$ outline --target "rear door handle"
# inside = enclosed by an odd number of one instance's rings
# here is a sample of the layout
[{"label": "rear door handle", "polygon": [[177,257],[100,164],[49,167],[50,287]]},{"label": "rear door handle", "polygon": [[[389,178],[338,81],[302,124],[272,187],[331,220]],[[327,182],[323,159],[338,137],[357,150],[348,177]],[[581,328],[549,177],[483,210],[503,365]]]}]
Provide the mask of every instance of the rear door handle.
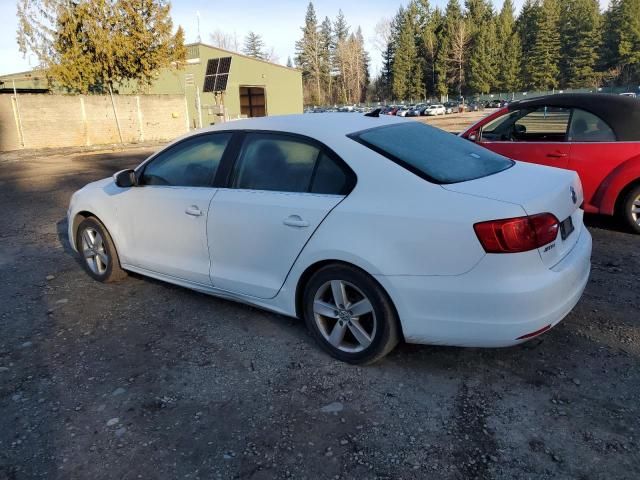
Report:
[{"label": "rear door handle", "polygon": [[301,218],[299,215],[292,215],[284,219],[283,223],[288,226],[302,228],[308,227],[309,223]]},{"label": "rear door handle", "polygon": [[203,215],[203,213],[199,208],[198,206],[194,205],[193,205],[188,208],[185,211],[186,214],[195,217],[199,217]]},{"label": "rear door handle", "polygon": [[554,153],[549,153],[548,152],[547,157],[554,158],[564,158],[568,156],[568,154],[566,153],[556,152]]}]

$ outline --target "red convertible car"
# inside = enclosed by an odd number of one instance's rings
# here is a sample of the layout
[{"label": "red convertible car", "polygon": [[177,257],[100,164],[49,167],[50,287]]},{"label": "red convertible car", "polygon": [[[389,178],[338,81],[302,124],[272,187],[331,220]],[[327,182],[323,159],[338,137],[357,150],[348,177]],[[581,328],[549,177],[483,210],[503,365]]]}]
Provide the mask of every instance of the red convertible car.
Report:
[{"label": "red convertible car", "polygon": [[577,171],[581,179],[584,192],[584,207],[585,212],[620,216],[636,233],[640,233],[640,101],[622,96],[603,94],[558,94],[514,102],[485,118],[468,129],[461,136],[493,151],[513,159]]}]

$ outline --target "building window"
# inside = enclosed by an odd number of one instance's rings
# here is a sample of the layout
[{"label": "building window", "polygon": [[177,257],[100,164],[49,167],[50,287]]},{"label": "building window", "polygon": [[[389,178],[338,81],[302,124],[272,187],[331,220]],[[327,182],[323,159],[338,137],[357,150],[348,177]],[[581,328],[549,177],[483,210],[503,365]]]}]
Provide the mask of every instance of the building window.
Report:
[{"label": "building window", "polygon": [[247,117],[262,117],[266,116],[266,111],[265,90],[261,87],[240,87],[240,98],[241,114]]}]

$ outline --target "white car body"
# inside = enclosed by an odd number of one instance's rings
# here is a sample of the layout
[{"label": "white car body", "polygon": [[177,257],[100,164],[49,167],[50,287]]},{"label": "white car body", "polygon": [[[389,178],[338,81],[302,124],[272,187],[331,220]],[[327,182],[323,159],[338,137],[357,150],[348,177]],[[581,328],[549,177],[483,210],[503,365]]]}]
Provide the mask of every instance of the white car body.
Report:
[{"label": "white car body", "polygon": [[446,109],[444,105],[438,104],[433,104],[435,105],[431,105],[425,109],[424,114],[424,115],[429,116],[445,115],[446,113]]},{"label": "white car body", "polygon": [[[209,294],[250,304],[292,317],[301,317],[296,295],[306,272],[321,262],[338,261],[360,268],[377,280],[390,297],[398,314],[406,342],[460,346],[499,347],[521,343],[526,335],[556,325],[572,310],[585,288],[590,272],[591,237],[582,220],[582,188],[575,172],[518,162],[504,171],[480,179],[444,185],[430,182],[351,138],[346,134],[411,121],[385,116],[373,118],[360,115],[320,114],[240,120],[195,133],[250,131],[285,132],[312,138],[331,148],[355,173],[358,182],[347,196],[234,189],[151,186],[119,188],[111,177],[89,184],[73,195],[68,212],[69,239],[75,250],[75,228],[88,213],[98,218],[110,233],[124,269]],[[564,241],[559,237],[547,247],[513,254],[486,254],[472,227],[477,222],[530,215],[548,211],[561,220],[571,215],[576,230]],[[484,155],[484,150],[468,142],[473,155]],[[454,142],[465,141],[450,135]]]}]

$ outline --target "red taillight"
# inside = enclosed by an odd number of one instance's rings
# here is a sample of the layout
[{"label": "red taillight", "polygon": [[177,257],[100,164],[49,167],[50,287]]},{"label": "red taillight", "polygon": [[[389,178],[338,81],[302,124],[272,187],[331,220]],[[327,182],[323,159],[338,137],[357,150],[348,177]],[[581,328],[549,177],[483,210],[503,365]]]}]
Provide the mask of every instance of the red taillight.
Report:
[{"label": "red taillight", "polygon": [[513,253],[529,251],[546,245],[557,238],[559,222],[555,216],[549,213],[542,213],[537,215],[489,221],[475,224],[474,229],[479,240],[487,253]]}]

